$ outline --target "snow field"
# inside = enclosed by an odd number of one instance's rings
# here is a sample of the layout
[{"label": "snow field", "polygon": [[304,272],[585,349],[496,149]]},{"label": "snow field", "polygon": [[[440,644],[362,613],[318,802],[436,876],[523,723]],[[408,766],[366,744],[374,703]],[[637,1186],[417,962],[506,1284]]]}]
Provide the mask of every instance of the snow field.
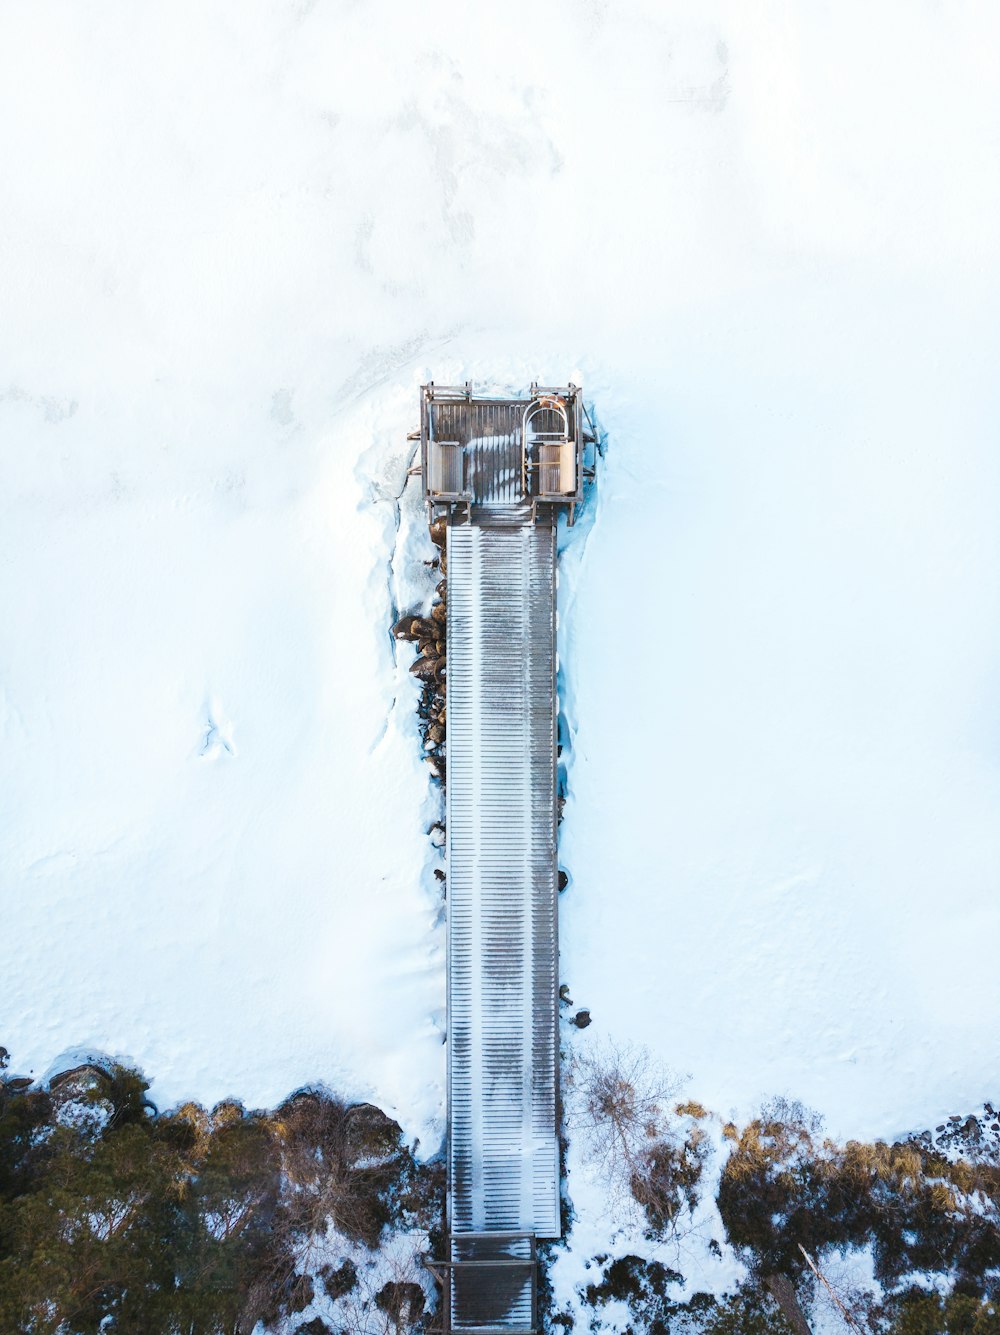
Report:
[{"label": "snow field", "polygon": [[998,607],[997,302],[996,16],[991,6],[736,4],[460,6],[105,3],[81,8],[47,0],[5,13],[0,56],[0,296],[0,868],[5,901],[3,1033],[15,1067],[41,1074],[68,1048],[97,1048],[141,1062],[160,1104],[233,1095],[264,1105],[315,1079],[384,1105],[432,1153],[443,1131],[442,930],[427,827],[436,817],[412,713],[417,691],[387,632],[393,611],[431,596],[415,484],[400,495],[422,379],[525,387],[533,377],[583,382],[611,442],[586,536],[565,550],[560,621],[563,708],[573,736],[561,858],[574,880],[562,903],[562,975],[601,1033],[648,1044],[712,1110],[747,1117],[762,1097],[786,1092],[820,1108],[835,1135],[892,1135],[995,1096]]}]

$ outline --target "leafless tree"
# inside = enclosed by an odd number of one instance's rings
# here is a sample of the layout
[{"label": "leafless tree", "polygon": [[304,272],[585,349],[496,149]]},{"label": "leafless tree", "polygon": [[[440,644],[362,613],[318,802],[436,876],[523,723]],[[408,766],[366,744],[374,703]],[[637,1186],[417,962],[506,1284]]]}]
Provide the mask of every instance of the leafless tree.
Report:
[{"label": "leafless tree", "polygon": [[646,1048],[607,1042],[591,1046],[575,1058],[571,1073],[571,1126],[580,1133],[585,1150],[610,1185],[619,1212],[639,1206],[655,1229],[673,1231],[684,1210],[693,1211],[697,1199],[696,1190],[710,1145],[698,1120],[706,1114],[695,1104],[687,1105],[683,1117],[675,1102],[683,1081],[655,1060]]}]

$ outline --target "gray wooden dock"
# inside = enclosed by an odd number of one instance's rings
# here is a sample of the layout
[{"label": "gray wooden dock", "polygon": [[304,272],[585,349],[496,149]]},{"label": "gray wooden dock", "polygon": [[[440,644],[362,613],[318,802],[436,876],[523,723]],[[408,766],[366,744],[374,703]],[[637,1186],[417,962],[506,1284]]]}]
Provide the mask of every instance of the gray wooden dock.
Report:
[{"label": "gray wooden dock", "polygon": [[448,1001],[450,1152],[450,1216],[452,1231],[527,1232],[549,1238],[559,1234],[559,1166],[555,1113],[557,960],[556,895],[555,541],[552,523],[504,528],[482,527],[473,522],[448,529],[448,729],[447,852],[449,948]]},{"label": "gray wooden dock", "polygon": [[556,523],[561,506],[572,516],[582,496],[583,434],[580,391],[571,386],[515,399],[477,398],[470,389],[425,387],[422,401],[421,444],[425,494],[432,513],[447,515],[447,787],[448,1005],[448,1256],[440,1260],[445,1329],[456,1332],[531,1332],[537,1328],[535,1239],[559,1237],[557,844]]}]

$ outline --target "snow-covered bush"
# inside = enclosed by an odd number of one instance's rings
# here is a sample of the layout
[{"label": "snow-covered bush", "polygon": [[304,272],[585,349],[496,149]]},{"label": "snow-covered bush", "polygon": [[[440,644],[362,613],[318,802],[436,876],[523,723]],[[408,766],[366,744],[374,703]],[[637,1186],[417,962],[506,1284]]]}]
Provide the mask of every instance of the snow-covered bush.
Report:
[{"label": "snow-covered bush", "polygon": [[249,1111],[230,1099],[209,1110],[192,1103],[160,1115],[147,1098],[148,1081],[137,1071],[111,1063],[77,1068],[45,1090],[0,1077],[0,1330],[33,1335],[246,1335],[258,1331],[327,1330],[326,1317],[344,1309],[338,1329],[353,1329],[349,1317],[360,1291],[378,1319],[371,1330],[399,1333],[417,1328],[433,1288],[422,1286],[417,1258],[440,1215],[439,1174],[416,1163],[396,1123],[370,1104],[350,1105],[321,1089],[296,1094],[274,1112]]},{"label": "snow-covered bush", "polygon": [[[933,1313],[934,1331],[991,1329],[997,1318],[990,1304],[1000,1295],[1000,1156],[975,1117],[965,1120],[976,1128],[968,1135],[974,1149],[967,1157],[939,1144],[930,1132],[894,1143],[850,1141],[842,1145],[821,1135],[821,1119],[798,1104],[777,1099],[741,1130],[731,1125],[725,1129],[733,1147],[720,1179],[719,1206],[730,1240],[742,1250],[753,1271],[776,1295],[781,1288],[790,1307],[801,1281],[811,1290],[826,1252],[871,1248],[875,1281],[886,1297],[867,1303],[866,1322],[879,1331],[922,1331],[925,1311]],[[956,1300],[947,1322],[941,1325],[948,1303],[925,1293],[930,1281]],[[920,1277],[923,1287],[913,1290],[913,1277]]]}]

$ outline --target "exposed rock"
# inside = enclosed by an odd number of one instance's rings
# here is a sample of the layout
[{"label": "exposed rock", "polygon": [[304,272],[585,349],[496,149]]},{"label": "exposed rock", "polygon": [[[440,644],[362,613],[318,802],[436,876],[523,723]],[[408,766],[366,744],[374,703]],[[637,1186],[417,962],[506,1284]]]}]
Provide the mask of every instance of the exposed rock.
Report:
[{"label": "exposed rock", "polygon": [[590,1010],[585,1008],[577,1011],[572,1021],[579,1029],[583,1029],[587,1027],[592,1023]]},{"label": "exposed rock", "polygon": [[410,667],[410,672],[422,680],[431,680],[436,676],[438,669],[438,660],[424,657],[418,657]]}]

